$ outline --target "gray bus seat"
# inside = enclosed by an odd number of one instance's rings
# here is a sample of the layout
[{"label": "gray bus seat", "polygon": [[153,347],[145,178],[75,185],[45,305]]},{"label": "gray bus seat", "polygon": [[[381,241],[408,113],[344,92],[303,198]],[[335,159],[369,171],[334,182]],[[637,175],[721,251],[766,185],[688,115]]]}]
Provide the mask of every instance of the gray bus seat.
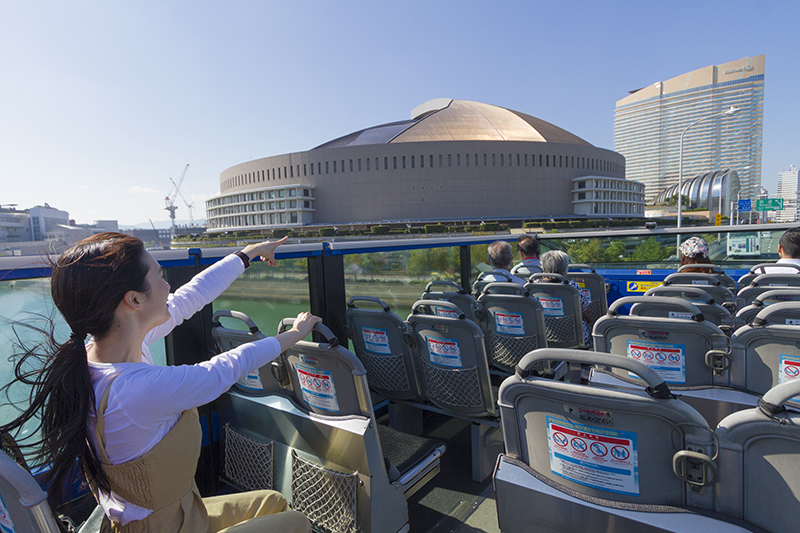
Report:
[{"label": "gray bus seat", "polygon": [[[477,324],[467,319],[461,310],[451,302],[420,300],[415,303],[408,318],[409,330],[408,339],[419,367],[427,400],[446,412],[456,416],[477,417],[496,417],[495,399],[491,389],[491,382],[483,333]],[[457,313],[458,317],[423,314],[423,307],[443,306]]]},{"label": "gray bus seat", "polygon": [[739,290],[749,285],[755,278],[764,273],[768,273],[768,267],[776,267],[794,269],[800,274],[800,266],[792,263],[762,263],[751,267],[748,273],[740,277],[737,284]]},{"label": "gray bus seat", "polygon": [[676,272],[679,273],[691,273],[690,270],[700,267],[713,270],[710,274],[718,278],[723,286],[735,293],[738,286],[737,281],[725,273],[721,267],[713,264],[688,264],[679,267]]},{"label": "gray bus seat", "polygon": [[[581,288],[581,292],[584,292],[590,301],[589,312],[593,322],[606,313],[608,307],[607,300],[606,283],[604,278],[595,271],[590,265],[582,264],[570,264],[566,277],[575,281]],[[583,272],[587,270],[590,272]]]},{"label": "gray bus seat", "polygon": [[[345,318],[346,332],[353,342],[354,351],[366,368],[369,385],[375,391],[388,399],[420,399],[424,397],[419,383],[410,348],[403,340],[405,329],[403,320],[396,314],[392,312],[387,304],[378,298],[365,296],[353,296],[348,302]],[[379,309],[368,307],[357,307],[356,302],[367,302],[377,305]]]},{"label": "gray bus seat", "polygon": [[[626,297],[616,300],[611,306],[606,316],[600,318],[595,324],[593,334],[596,351],[625,356],[642,362],[656,371],[675,390],[697,387],[730,386],[728,370],[731,365],[730,340],[717,326],[708,321],[694,304],[680,299],[654,296]],[[641,304],[648,305],[658,303],[665,306],[675,306],[680,308],[684,314],[692,316],[688,319],[629,315],[618,315],[618,309],[625,305]],[[618,369],[615,374],[627,376],[625,372]]]},{"label": "gray bus seat", "polygon": [[522,263],[519,263],[510,270],[511,274],[522,278],[526,279],[533,274],[542,272],[541,268],[534,265],[526,265]]},{"label": "gray bus seat", "polygon": [[[482,321],[481,309],[477,304],[476,299],[459,285],[451,281],[438,280],[429,282],[420,298],[422,300],[440,300],[453,303],[461,309],[467,318],[480,325]],[[437,308],[432,311],[436,314],[449,312],[446,308]]]},{"label": "gray bus seat", "polygon": [[[660,286],[649,289],[644,296],[657,296],[679,298],[694,304],[702,313],[706,319],[717,325],[724,332],[730,337],[734,328],[734,319],[730,312],[719,304],[703,289],[678,285],[680,286]],[[661,316],[669,318],[691,318],[691,314],[673,305],[664,306],[660,304],[649,304],[639,303],[632,306],[630,314],[644,316]]]},{"label": "gray bus seat", "polygon": [[526,289],[520,286],[520,294],[513,295],[493,292],[500,283],[490,283],[484,287],[483,292],[478,299],[484,310],[485,316],[486,345],[491,365],[512,374],[515,366],[525,354],[535,349],[547,347],[547,343],[542,306],[537,299],[530,296]]},{"label": "gray bus seat", "polygon": [[[747,531],[711,517],[714,507],[712,484],[716,479],[714,433],[698,412],[672,394],[662,379],[649,367],[630,358],[588,351],[551,349],[541,349],[528,354],[521,360],[516,374],[501,384],[499,403],[506,450],[499,458],[493,479],[501,531],[696,531],[712,525],[711,531]],[[529,375],[529,368],[547,359],[565,360],[573,363],[611,367],[638,376],[642,386],[632,390],[611,390],[578,384],[548,380]]]},{"label": "gray bus seat", "polygon": [[[562,348],[586,348],[583,326],[583,322],[580,295],[574,287],[566,283],[566,279],[557,273],[533,274],[525,286],[533,298],[537,298],[542,306],[544,315],[548,346]],[[553,278],[556,282],[539,281]]]},{"label": "gray bus seat", "polygon": [[[280,357],[286,376],[284,391],[263,396],[245,395],[233,389],[217,400],[220,422],[237,438],[225,440],[226,476],[231,463],[247,478],[261,477],[265,485],[245,488],[272,488],[281,492],[291,501],[292,508],[306,515],[316,530],[329,531],[395,532],[408,530],[408,510],[406,499],[439,472],[444,446],[432,439],[416,437],[377,425],[374,415],[364,366],[356,356],[339,345],[335,336],[323,325],[317,324],[314,329],[325,337],[325,342],[299,341]],[[285,319],[279,326],[279,332],[290,327],[294,319]]]},{"label": "gray bus seat", "polygon": [[[491,271],[480,273],[472,286],[472,296],[477,299],[483,291],[483,288],[489,283],[506,283],[510,284],[506,288],[505,292],[512,294],[514,293],[516,289],[510,285],[512,284],[519,286],[519,284],[514,282],[510,273],[500,270],[493,270]],[[490,275],[502,278],[505,281],[499,281],[492,279],[488,280],[484,279]]]},{"label": "gray bus seat", "polygon": [[750,325],[757,314],[765,308],[772,304],[786,302],[796,302],[800,301],[800,287],[788,287],[786,288],[774,289],[761,293],[752,300],[750,304],[740,309],[737,312],[735,319],[735,330],[745,325]]},{"label": "gray bus seat", "polygon": [[737,329],[731,339],[734,363],[731,367],[731,378],[734,385],[755,394],[761,395],[776,385],[793,379],[800,374],[800,321],[797,317],[800,312],[800,302],[785,302],[771,305],[759,312],[750,324]]},{"label": "gray bus seat", "polygon": [[[211,333],[216,345],[217,353],[228,351],[242,344],[265,338],[256,325],[246,314],[237,311],[219,310],[213,313]],[[262,368],[251,372],[233,386],[245,394],[264,394],[281,390],[281,386],[272,371],[273,363]],[[220,321],[224,318],[237,319],[245,324],[248,329],[242,330],[225,327]]]},{"label": "gray bus seat", "polygon": [[770,290],[791,287],[795,287],[800,288],[800,275],[795,274],[777,273],[766,273],[758,276],[751,281],[749,285],[741,288],[737,294],[736,298],[737,304],[737,310],[750,304],[755,297]]},{"label": "gray bus seat", "polygon": [[705,290],[714,298],[715,302],[721,305],[727,309],[733,314],[736,308],[735,305],[736,301],[735,294],[728,287],[724,286],[715,274],[681,272],[672,274],[666,277],[663,283],[664,286],[678,286],[685,285]]},{"label": "gray bus seat", "polygon": [[800,396],[800,379],[772,387],[763,397],[757,408],[733,414],[721,421],[716,430],[719,441],[718,469],[723,473],[715,487],[715,503],[717,511],[736,517],[773,533],[795,531],[798,526],[797,516],[800,511],[800,467],[800,412],[790,405],[791,400]]},{"label": "gray bus seat", "polygon": [[61,530],[52,512],[47,500],[47,494],[40,486],[31,474],[4,452],[0,452],[0,531],[23,532],[59,533]]}]

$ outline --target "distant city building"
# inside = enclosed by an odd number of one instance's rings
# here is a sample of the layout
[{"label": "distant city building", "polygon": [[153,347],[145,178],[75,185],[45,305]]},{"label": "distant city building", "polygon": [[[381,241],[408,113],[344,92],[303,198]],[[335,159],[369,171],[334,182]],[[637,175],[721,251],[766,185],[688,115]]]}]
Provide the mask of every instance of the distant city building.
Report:
[{"label": "distant city building", "polygon": [[36,206],[30,209],[30,217],[31,229],[34,241],[38,241],[45,240],[47,234],[54,232],[61,226],[69,226],[70,221],[68,212],[56,209],[45,203],[44,206]]},{"label": "distant city building", "polygon": [[[571,215],[577,213],[620,217],[643,216],[644,200],[642,184],[625,181],[625,159],[618,153],[597,147],[555,125],[517,111],[483,103],[437,98],[414,109],[409,120],[374,126],[336,139],[308,151],[275,156],[239,164],[220,173],[220,193],[206,202],[208,233],[304,225],[421,221],[502,220]],[[591,193],[579,189],[581,183],[591,186]]]},{"label": "distant city building", "polygon": [[11,207],[9,208],[0,208],[0,242],[8,242],[13,243],[33,240],[31,230],[29,210],[18,210]]},{"label": "distant city building", "polygon": [[792,164],[788,171],[783,171],[778,173],[779,181],[778,180],[777,198],[783,199],[783,210],[775,212],[775,220],[778,222],[797,222],[800,209],[800,171]]},{"label": "distant city building", "polygon": [[[664,190],[678,183],[680,138],[683,131],[696,120],[727,110],[732,106],[742,108],[737,114],[717,116],[696,124],[684,136],[683,162],[684,194],[688,194],[688,178],[729,169],[737,173],[742,190],[741,198],[754,198],[759,191],[761,175],[765,56],[759,55],[723,64],[705,67],[633,92],[616,103],[614,149],[626,158],[626,178],[643,182],[646,187],[646,201],[651,204]],[[725,192],[737,194],[738,190],[721,190],[718,181],[711,184],[710,195],[699,195],[713,203],[723,191],[723,214],[728,214],[730,198],[724,198]]]}]

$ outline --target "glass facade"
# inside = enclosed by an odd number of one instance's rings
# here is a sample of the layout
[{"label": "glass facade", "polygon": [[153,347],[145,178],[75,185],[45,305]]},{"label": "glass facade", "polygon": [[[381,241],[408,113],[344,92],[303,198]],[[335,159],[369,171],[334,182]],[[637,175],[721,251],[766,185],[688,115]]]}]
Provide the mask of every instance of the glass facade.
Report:
[{"label": "glass facade", "polygon": [[[681,134],[685,131],[683,146],[683,179],[728,168],[738,173],[742,189],[742,198],[754,198],[760,189],[764,90],[764,55],[722,65],[708,67],[644,88],[617,102],[615,114],[615,150],[626,157],[626,178],[643,182],[646,186],[646,200],[649,204],[664,190],[678,182]],[[733,115],[720,114],[732,106],[742,109]],[[686,130],[694,121],[709,117]],[[716,112],[721,115],[711,118]]]}]

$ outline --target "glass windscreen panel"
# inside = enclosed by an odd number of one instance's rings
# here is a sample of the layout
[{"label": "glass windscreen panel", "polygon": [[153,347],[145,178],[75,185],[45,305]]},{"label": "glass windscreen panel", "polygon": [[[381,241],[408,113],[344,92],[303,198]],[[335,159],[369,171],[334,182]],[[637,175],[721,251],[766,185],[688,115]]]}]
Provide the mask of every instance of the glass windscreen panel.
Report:
[{"label": "glass windscreen panel", "polygon": [[[213,303],[213,310],[232,310],[242,312],[252,319],[262,333],[268,336],[274,335],[281,320],[285,318],[294,318],[301,312],[310,310],[307,258],[279,259],[275,268],[264,261],[251,262],[250,267],[229,286]],[[223,319],[221,324],[230,328],[244,330],[248,329],[242,321],[235,319]]]},{"label": "glass windscreen panel", "polygon": [[[430,281],[441,280],[460,283],[460,258],[459,247],[448,247],[376,252],[371,253],[349,254],[344,256],[345,291],[348,301],[355,296],[369,296],[379,298],[389,305],[392,311],[404,319],[408,316],[413,305],[421,296]],[[368,302],[356,305],[370,306]]]}]

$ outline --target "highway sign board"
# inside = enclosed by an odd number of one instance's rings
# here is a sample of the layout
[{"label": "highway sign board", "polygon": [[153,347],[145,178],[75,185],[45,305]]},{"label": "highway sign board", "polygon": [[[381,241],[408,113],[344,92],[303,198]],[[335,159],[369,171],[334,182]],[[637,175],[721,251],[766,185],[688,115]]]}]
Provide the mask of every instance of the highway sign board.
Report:
[{"label": "highway sign board", "polygon": [[783,210],[783,199],[756,199],[756,211],[772,211]]},{"label": "highway sign board", "polygon": [[751,199],[742,199],[738,200],[738,212],[750,212],[751,210]]}]

